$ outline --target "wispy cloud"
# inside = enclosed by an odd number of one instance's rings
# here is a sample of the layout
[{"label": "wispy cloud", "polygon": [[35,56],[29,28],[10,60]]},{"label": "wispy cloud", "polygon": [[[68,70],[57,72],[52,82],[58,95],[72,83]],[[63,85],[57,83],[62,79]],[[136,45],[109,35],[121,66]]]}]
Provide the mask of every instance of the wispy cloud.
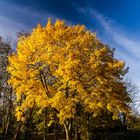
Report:
[{"label": "wispy cloud", "polygon": [[113,41],[120,46],[121,46],[122,49],[120,50],[124,51],[125,55],[131,55],[135,58],[140,60],[140,41],[133,39],[132,39],[130,35],[125,35],[125,31],[124,31],[118,27],[117,28],[117,24],[113,25],[112,21],[108,19],[104,16],[98,12],[94,10],[90,10],[90,14],[92,17],[92,15],[100,22],[103,27],[105,31],[105,34],[108,34]]},{"label": "wispy cloud", "polygon": [[130,34],[126,34],[127,31],[120,27],[121,26],[111,19],[110,19],[104,15],[97,11],[88,7],[85,8],[79,9],[78,9],[80,13],[87,15],[87,18],[90,18],[91,22],[93,22],[93,20],[96,20],[102,29],[103,31],[103,33],[101,37],[105,42],[106,43],[116,48],[116,57],[117,57],[126,61],[126,66],[127,64],[130,68],[129,72],[127,76],[134,81],[134,82],[140,89],[140,72],[139,74],[140,68],[140,62],[139,64],[140,58],[140,41],[133,38],[132,37]]},{"label": "wispy cloud", "polygon": [[[41,23],[45,24],[47,20],[48,17],[52,17],[54,20],[55,16],[50,14],[50,13],[38,11],[29,7],[24,7],[7,2],[0,1],[0,37],[1,35],[4,39],[8,37],[6,36],[12,36],[13,40],[13,42],[16,42],[17,38],[16,37],[17,32],[23,31],[30,31],[36,24],[40,22]],[[13,47],[15,47],[14,45]]]}]

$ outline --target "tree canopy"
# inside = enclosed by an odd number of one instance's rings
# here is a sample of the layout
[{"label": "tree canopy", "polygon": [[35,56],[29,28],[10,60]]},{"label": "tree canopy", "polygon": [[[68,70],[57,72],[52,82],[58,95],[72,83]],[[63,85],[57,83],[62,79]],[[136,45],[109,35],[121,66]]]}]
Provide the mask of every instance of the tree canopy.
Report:
[{"label": "tree canopy", "polygon": [[58,20],[53,24],[49,19],[47,24],[44,28],[40,24],[27,36],[22,36],[19,38],[16,52],[9,56],[9,62],[8,71],[11,75],[9,82],[15,91],[17,98],[18,105],[16,109],[16,115],[18,120],[23,121],[26,111],[36,105],[41,111],[46,108],[50,108],[56,113],[60,123],[64,124],[72,119],[74,121],[81,110],[83,114],[89,114],[94,117],[99,116],[103,109],[113,113],[113,119],[117,119],[120,112],[129,113],[129,108],[128,104],[131,100],[126,88],[123,78],[128,69],[125,65],[124,61],[116,59],[114,56],[114,50],[107,45],[103,44],[96,36],[96,34],[88,30],[82,25],[66,25],[64,21]]}]

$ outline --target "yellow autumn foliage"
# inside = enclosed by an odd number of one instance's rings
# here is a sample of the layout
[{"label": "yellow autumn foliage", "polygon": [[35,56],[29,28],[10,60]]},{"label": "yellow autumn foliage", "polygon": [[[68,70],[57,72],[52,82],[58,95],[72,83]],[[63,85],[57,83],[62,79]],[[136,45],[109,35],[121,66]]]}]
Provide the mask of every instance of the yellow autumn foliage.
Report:
[{"label": "yellow autumn foliage", "polygon": [[[40,108],[52,107],[56,109],[58,114],[57,114],[61,123],[70,118],[75,118],[77,111],[77,106],[79,103],[82,107],[84,112],[92,113],[94,117],[97,116],[103,108],[107,109],[115,114],[119,113],[120,111],[127,112],[129,111],[127,104],[130,100],[129,96],[126,91],[126,87],[122,81],[123,77],[127,71],[125,67],[125,62],[118,60],[113,56],[114,50],[97,39],[96,34],[89,31],[82,25],[78,25],[70,26],[66,25],[64,21],[58,20],[53,24],[52,24],[50,19],[45,27],[39,25],[35,28],[33,30],[29,36],[24,36],[19,38],[16,52],[9,56],[9,63],[8,70],[11,75],[9,82],[15,90],[18,102],[22,99],[21,108],[23,108],[23,112],[28,108],[32,108],[34,103]],[[22,112],[17,110],[17,115],[18,120],[23,117]]]}]

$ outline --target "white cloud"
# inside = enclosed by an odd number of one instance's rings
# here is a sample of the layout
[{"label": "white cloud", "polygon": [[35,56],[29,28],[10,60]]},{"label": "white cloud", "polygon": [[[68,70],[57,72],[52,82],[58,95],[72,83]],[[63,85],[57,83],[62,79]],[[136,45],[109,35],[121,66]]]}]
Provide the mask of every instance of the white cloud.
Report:
[{"label": "white cloud", "polygon": [[[7,2],[4,2],[0,1],[0,36],[2,36],[5,40],[7,37],[8,36],[12,36],[13,40],[13,42],[16,42],[17,38],[16,36],[17,32],[23,31],[30,31],[36,24],[40,22],[41,23],[46,23],[48,17],[52,17],[54,19],[55,17],[49,13],[45,12],[38,11],[29,7],[24,7]],[[16,47],[14,46],[13,46],[14,48]]]},{"label": "white cloud", "polygon": [[106,19],[103,15],[96,11],[92,10],[90,10],[90,14],[92,17],[92,15],[100,22],[104,29],[106,33],[107,34],[112,37],[110,38],[123,48],[129,52],[133,55],[140,59],[140,41],[132,39],[130,36],[124,34],[126,33],[121,29],[118,27],[116,26],[118,25],[113,25],[113,23],[109,20]]},{"label": "white cloud", "polygon": [[93,16],[98,20],[103,27],[105,31],[105,34],[109,36],[111,40],[113,40],[116,44],[120,46],[118,50],[117,48],[117,57],[122,58],[125,60],[128,65],[129,67],[130,65],[130,70],[128,75],[139,87],[140,85],[140,72],[139,74],[140,68],[140,62],[139,64],[140,56],[140,42],[137,40],[132,39],[130,36],[126,35],[125,36],[125,31],[124,31],[118,27],[117,27],[116,23],[114,26],[113,23],[109,20],[107,20],[104,16],[99,13],[95,11],[91,11],[90,15],[94,14]]},{"label": "white cloud", "polygon": [[100,24],[103,29],[103,36],[101,36],[101,40],[104,35],[104,39],[108,38],[106,43],[107,43],[112,46],[116,48],[116,57],[120,59],[122,59],[126,61],[126,66],[127,64],[130,68],[129,72],[127,75],[127,77],[133,80],[133,81],[138,87],[140,90],[140,62],[139,64],[140,58],[140,41],[133,38],[132,37],[130,34],[126,34],[126,31],[121,28],[118,24],[113,21],[113,20],[106,17],[102,14],[98,12],[93,9],[87,8],[83,9],[79,9],[79,13],[80,12],[83,14],[87,15],[87,17],[91,19],[91,21],[92,23],[94,19],[95,20]]},{"label": "white cloud", "polygon": [[15,41],[16,38],[16,33],[23,29],[27,29],[27,27],[25,25],[12,21],[9,19],[2,16],[0,16],[0,36],[4,37],[5,40],[8,36],[12,36]]}]

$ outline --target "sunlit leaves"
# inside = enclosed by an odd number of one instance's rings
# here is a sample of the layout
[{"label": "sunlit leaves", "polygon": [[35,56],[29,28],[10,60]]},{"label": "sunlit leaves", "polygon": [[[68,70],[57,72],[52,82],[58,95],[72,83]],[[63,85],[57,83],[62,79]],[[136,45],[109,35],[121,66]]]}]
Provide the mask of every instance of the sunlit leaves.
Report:
[{"label": "sunlit leaves", "polygon": [[[43,27],[39,24],[35,29],[34,28],[32,33],[28,36],[21,37],[18,42],[17,52],[13,54],[9,57],[9,65],[8,70],[11,74],[11,78],[9,82],[13,87],[15,89],[18,101],[22,100],[21,107],[25,109],[26,108],[31,108],[34,103],[40,108],[50,107],[57,111],[57,115],[61,123],[72,118],[74,119],[78,111],[76,106],[80,105],[84,113],[90,113],[94,115],[92,116],[97,116],[103,109],[107,109],[111,112],[113,112],[115,117],[120,111],[126,112],[130,109],[127,106],[127,104],[130,100],[128,95],[126,91],[126,88],[122,80],[123,77],[127,71],[125,67],[125,63],[121,61],[114,58],[114,50],[107,46],[102,43],[96,38],[96,34],[89,31],[83,26],[79,25],[73,26],[67,26],[64,21],[58,20],[53,24],[52,24],[50,19],[45,27]],[[17,116],[23,116],[20,111]],[[21,97],[24,95],[24,98]]]}]

